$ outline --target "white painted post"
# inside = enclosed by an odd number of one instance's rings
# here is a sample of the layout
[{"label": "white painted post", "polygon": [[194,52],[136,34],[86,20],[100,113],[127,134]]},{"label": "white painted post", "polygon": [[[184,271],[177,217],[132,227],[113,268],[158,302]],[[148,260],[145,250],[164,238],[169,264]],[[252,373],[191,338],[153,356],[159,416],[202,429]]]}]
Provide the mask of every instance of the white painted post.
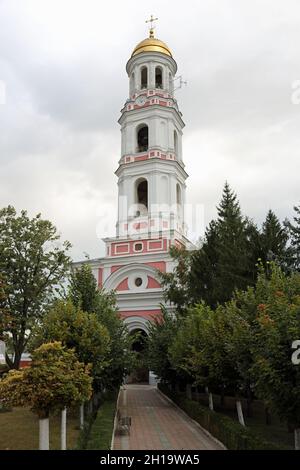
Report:
[{"label": "white painted post", "polygon": [[212,393],[209,392],[209,409],[212,411],[214,411],[213,397]]},{"label": "white painted post", "polygon": [[243,414],[242,405],[240,400],[237,400],[236,402],[236,406],[237,410],[239,423],[243,426],[245,426],[244,418]]},{"label": "white painted post", "polygon": [[49,418],[45,418],[43,419],[39,419],[39,450],[49,450]]},{"label": "white painted post", "polygon": [[300,428],[296,428],[294,431],[295,445],[295,450],[300,450]]},{"label": "white painted post", "polygon": [[83,402],[80,406],[80,429],[82,430],[84,427],[84,404]]},{"label": "white painted post", "polygon": [[66,450],[66,431],[67,413],[67,408],[64,408],[61,413],[61,450]]}]

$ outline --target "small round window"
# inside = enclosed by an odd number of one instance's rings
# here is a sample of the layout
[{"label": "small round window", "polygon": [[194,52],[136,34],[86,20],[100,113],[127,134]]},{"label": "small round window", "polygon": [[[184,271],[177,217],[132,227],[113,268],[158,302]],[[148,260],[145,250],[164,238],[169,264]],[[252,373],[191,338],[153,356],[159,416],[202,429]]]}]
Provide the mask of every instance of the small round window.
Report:
[{"label": "small round window", "polygon": [[141,281],[143,280],[139,277],[135,279],[135,284],[138,288],[139,287],[141,286],[143,281]]},{"label": "small round window", "polygon": [[135,251],[141,251],[143,247],[142,243],[136,243],[135,246]]}]

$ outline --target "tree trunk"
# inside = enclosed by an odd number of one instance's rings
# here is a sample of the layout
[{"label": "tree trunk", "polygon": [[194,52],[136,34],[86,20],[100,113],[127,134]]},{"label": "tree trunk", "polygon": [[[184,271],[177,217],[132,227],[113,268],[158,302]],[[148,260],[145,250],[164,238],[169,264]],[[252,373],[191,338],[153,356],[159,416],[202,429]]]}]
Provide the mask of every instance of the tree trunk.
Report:
[{"label": "tree trunk", "polygon": [[84,404],[83,402],[80,406],[80,429],[83,429],[84,427]]},{"label": "tree trunk", "polygon": [[67,413],[67,408],[64,408],[61,413],[61,450],[66,450],[66,445],[67,447],[66,440],[66,431]]},{"label": "tree trunk", "polygon": [[239,423],[243,426],[245,426],[244,418],[243,414],[242,405],[240,400],[237,400],[236,403],[237,412],[238,416]]},{"label": "tree trunk", "polygon": [[195,389],[195,398],[198,403],[199,401],[199,392],[198,385]]},{"label": "tree trunk", "polygon": [[209,392],[209,408],[212,412],[214,409],[213,397],[212,393]]},{"label": "tree trunk", "polygon": [[186,387],[186,396],[190,401],[192,398],[191,385],[189,384],[187,384]]},{"label": "tree trunk", "polygon": [[40,418],[39,421],[39,450],[49,450],[49,417],[45,418]]},{"label": "tree trunk", "polygon": [[294,431],[295,443],[295,450],[300,450],[300,428],[296,428]]},{"label": "tree trunk", "polygon": [[13,368],[13,362],[8,355],[6,351],[5,353],[5,360],[6,364],[10,370],[11,369]]}]

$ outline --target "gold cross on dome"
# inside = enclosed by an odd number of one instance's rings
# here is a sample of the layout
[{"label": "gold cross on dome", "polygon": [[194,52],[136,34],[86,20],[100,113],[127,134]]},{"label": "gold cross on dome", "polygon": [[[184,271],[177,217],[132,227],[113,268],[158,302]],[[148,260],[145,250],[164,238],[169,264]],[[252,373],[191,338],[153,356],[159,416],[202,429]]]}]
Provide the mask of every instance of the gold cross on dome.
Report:
[{"label": "gold cross on dome", "polygon": [[154,18],[152,14],[149,20],[146,20],[146,23],[150,23],[149,35],[150,39],[152,37],[154,37],[154,30],[155,26],[152,24],[159,19],[158,18]]}]

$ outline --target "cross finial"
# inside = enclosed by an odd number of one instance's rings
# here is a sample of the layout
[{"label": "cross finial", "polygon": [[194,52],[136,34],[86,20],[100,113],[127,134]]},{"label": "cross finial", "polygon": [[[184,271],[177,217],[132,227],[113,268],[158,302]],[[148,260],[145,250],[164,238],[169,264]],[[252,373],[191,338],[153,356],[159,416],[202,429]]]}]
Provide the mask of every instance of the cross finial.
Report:
[{"label": "cross finial", "polygon": [[149,20],[146,20],[146,23],[150,23],[149,36],[151,38],[155,37],[154,36],[154,30],[155,26],[152,24],[159,19],[158,18],[154,18],[152,14]]}]

